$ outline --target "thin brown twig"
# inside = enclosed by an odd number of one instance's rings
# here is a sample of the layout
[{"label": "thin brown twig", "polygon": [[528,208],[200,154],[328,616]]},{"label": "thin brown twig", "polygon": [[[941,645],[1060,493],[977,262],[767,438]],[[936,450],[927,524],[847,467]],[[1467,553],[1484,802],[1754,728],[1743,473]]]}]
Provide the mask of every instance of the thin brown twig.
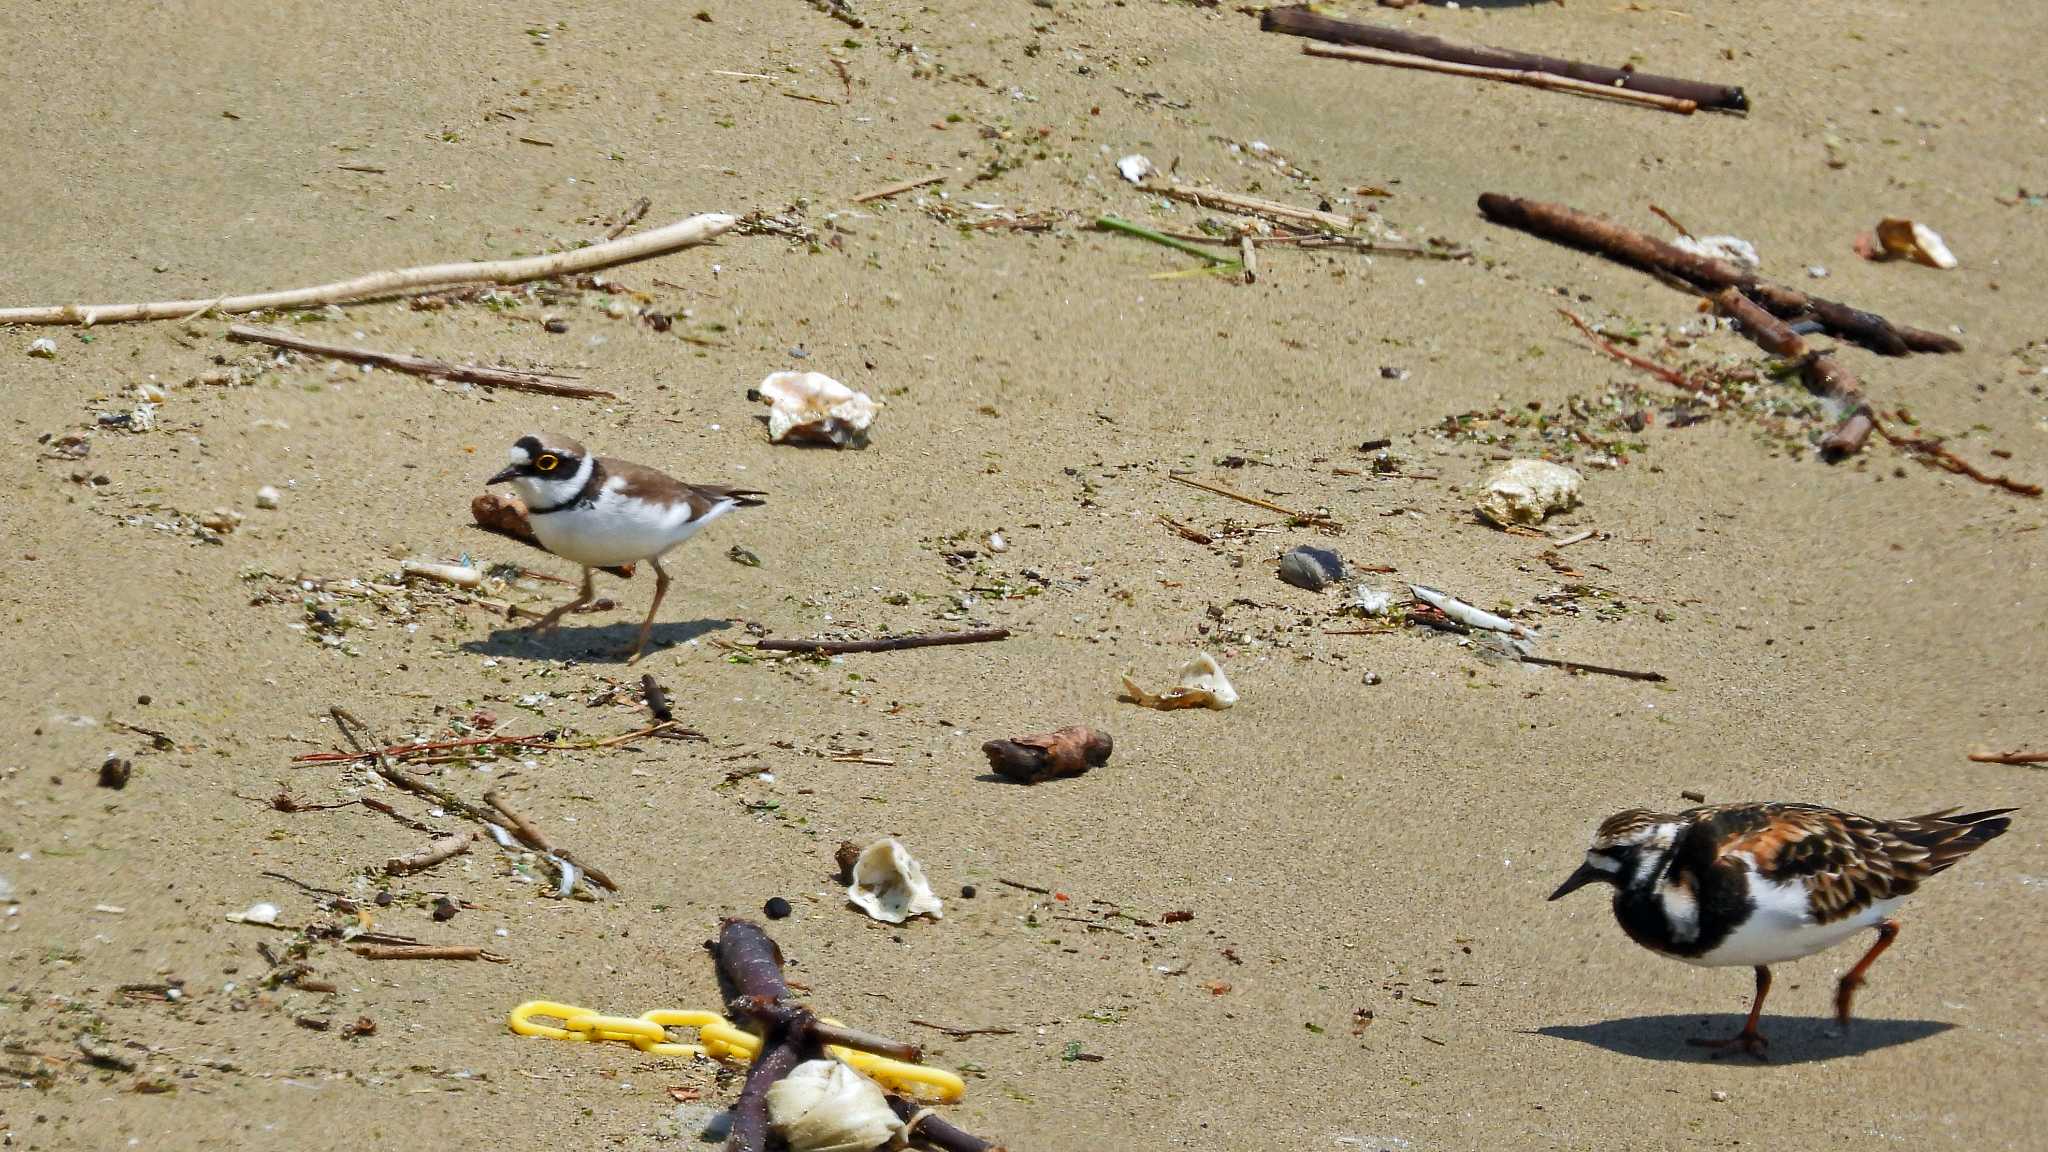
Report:
[{"label": "thin brown twig", "polygon": [[907,1021],[911,1025],[923,1027],[939,1032],[951,1038],[960,1039],[983,1035],[1014,1035],[1016,1030],[1008,1028],[963,1028],[951,1027],[913,1018]]},{"label": "thin brown twig", "polygon": [[1680,235],[1690,240],[1694,234],[1672,215],[1658,205],[1653,203],[1648,205],[1648,210],[1669,225]]},{"label": "thin brown twig", "polygon": [[604,238],[607,241],[615,240],[643,218],[651,208],[651,199],[643,196],[621,214],[618,220],[607,231]]},{"label": "thin brown twig", "polygon": [[508,963],[509,959],[475,946],[406,945],[400,944],[352,944],[351,951],[359,957],[371,960],[481,960],[497,963]]},{"label": "thin brown twig", "polygon": [[573,384],[555,375],[498,367],[461,365],[448,361],[406,354],[385,352],[314,340],[280,330],[236,324],[228,327],[228,339],[263,344],[356,363],[373,365],[420,376],[449,379],[512,390],[576,398],[618,399],[615,392]]},{"label": "thin brown twig", "polygon": [[769,638],[760,640],[752,646],[761,650],[824,655],[889,651],[925,647],[981,643],[1004,640],[1011,634],[1006,627],[958,632],[908,635],[863,641],[831,641]]},{"label": "thin brown twig", "polygon": [[1286,516],[1296,523],[1341,528],[1341,523],[1326,514],[1300,512],[1259,498],[1250,496],[1177,473],[1168,473],[1167,479],[1258,508]]},{"label": "thin brown twig", "polygon": [[1380,65],[1505,83],[1641,106],[1689,116],[1699,109],[1695,100],[1589,82],[1536,70],[1488,67],[1371,48],[1309,43],[1302,46],[1303,55]]},{"label": "thin brown twig", "polygon": [[1558,312],[1580,331],[1595,348],[1614,359],[1649,373],[1671,385],[1691,392],[1712,391],[1709,387],[1676,370],[1624,351],[1598,334],[1582,319],[1569,309],[1559,308]]},{"label": "thin brown twig", "polygon": [[948,178],[944,173],[936,173],[925,176],[908,178],[852,197],[850,203],[859,204],[886,199],[919,188],[943,182]]}]

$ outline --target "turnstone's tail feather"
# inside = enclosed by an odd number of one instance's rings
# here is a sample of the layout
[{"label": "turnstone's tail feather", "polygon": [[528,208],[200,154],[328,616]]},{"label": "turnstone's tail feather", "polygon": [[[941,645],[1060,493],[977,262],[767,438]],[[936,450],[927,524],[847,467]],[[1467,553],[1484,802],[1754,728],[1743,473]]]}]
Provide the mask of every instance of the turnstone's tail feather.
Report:
[{"label": "turnstone's tail feather", "polygon": [[1944,871],[1991,840],[2005,833],[2010,825],[2009,815],[2017,808],[1994,809],[1960,815],[1949,815],[1956,810],[1952,808],[1944,811],[1906,820],[1889,822],[1883,826],[1889,835],[1926,853],[1924,868],[1926,876]]}]

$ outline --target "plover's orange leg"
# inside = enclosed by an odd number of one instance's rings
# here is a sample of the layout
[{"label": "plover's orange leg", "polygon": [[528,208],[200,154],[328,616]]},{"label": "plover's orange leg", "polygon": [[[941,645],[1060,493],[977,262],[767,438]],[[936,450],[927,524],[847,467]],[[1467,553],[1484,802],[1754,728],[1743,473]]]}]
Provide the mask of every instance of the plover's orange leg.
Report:
[{"label": "plover's orange leg", "polygon": [[530,626],[528,630],[543,635],[555,631],[561,618],[565,615],[589,605],[595,598],[594,581],[594,570],[586,567],[583,571],[582,583],[577,598],[554,609]]},{"label": "plover's orange leg", "polygon": [[649,612],[640,629],[636,643],[627,660],[628,665],[635,663],[639,660],[650,637],[657,613],[670,584],[670,577],[660,564],[659,559],[655,558],[650,561],[656,576],[656,584],[654,596]]},{"label": "plover's orange leg", "polygon": [[1845,1029],[1850,1025],[1854,992],[1863,984],[1867,969],[1891,944],[1899,933],[1899,923],[1894,920],[1885,920],[1878,924],[1878,938],[1865,954],[1839,982],[1836,997],[1836,1007],[1838,1024]]},{"label": "plover's orange leg", "polygon": [[1695,1046],[1719,1050],[1736,1049],[1759,1060],[1767,1060],[1766,1049],[1768,1043],[1758,1029],[1761,1012],[1772,981],[1770,970],[1764,966],[1755,966],[1756,987],[1754,1000],[1743,1030],[1735,1036],[1718,1040],[1692,1039],[1688,1042]]}]

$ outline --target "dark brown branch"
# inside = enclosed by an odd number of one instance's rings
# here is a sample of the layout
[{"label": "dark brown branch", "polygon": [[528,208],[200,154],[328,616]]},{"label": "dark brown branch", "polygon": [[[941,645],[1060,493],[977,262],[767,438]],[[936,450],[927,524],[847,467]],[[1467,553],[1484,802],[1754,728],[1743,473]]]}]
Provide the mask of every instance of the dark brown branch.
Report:
[{"label": "dark brown branch", "polygon": [[831,655],[835,654],[889,651],[925,647],[980,643],[1004,640],[1011,634],[1007,628],[996,628],[949,633],[907,635],[864,641],[829,641],[782,639],[762,639],[754,646],[761,650]]},{"label": "dark brown branch", "polygon": [[[791,990],[783,974],[780,949],[759,925],[738,918],[722,920],[718,937],[707,945],[712,951],[722,983],[733,996],[728,1010],[762,1030],[763,1044],[733,1108],[731,1132],[726,1145],[727,1152],[766,1152],[770,1143],[766,1090],[805,1060],[819,1057],[823,1044],[840,1044],[868,1051],[889,1048],[882,1053],[898,1059],[916,1059],[919,1048],[823,1024],[804,1007],[786,1002]],[[994,1146],[930,1114],[912,1102],[890,1094],[887,1099],[898,1116],[906,1121],[924,1111],[913,1132],[911,1140],[949,1152],[999,1152]]]},{"label": "dark brown branch", "polygon": [[345,361],[378,366],[425,377],[450,379],[512,390],[576,398],[618,399],[617,394],[609,391],[572,384],[550,374],[529,372],[515,369],[460,365],[447,361],[404,354],[383,352],[313,340],[280,330],[236,324],[228,327],[227,336],[232,340],[264,344]]},{"label": "dark brown branch", "polygon": [[1486,192],[1479,199],[1480,210],[1492,222],[1600,255],[1654,275],[1677,277],[1707,295],[1734,286],[1776,315],[1789,320],[1815,320],[1829,333],[1887,355],[1900,356],[1915,352],[1960,352],[1961,343],[1938,333],[1894,325],[1881,316],[1761,280],[1734,262],[1687,252],[1642,232],[1559,205]]},{"label": "dark brown branch", "polygon": [[1747,336],[1769,353],[1798,362],[1807,389],[1839,406],[1846,414],[1821,441],[1822,458],[1834,461],[1859,452],[1877,423],[1855,376],[1829,353],[1809,351],[1803,339],[1786,324],[1733,286],[1715,292],[1713,299],[1722,312],[1736,321]]},{"label": "dark brown branch", "polygon": [[1338,20],[1317,14],[1304,6],[1265,10],[1260,21],[1262,29],[1334,43],[1357,45],[1480,67],[1549,73],[1604,86],[1646,92],[1694,102],[1699,108],[1729,112],[1748,112],[1750,105],[1741,87],[1668,77],[1488,46],[1461,44],[1381,26]]}]

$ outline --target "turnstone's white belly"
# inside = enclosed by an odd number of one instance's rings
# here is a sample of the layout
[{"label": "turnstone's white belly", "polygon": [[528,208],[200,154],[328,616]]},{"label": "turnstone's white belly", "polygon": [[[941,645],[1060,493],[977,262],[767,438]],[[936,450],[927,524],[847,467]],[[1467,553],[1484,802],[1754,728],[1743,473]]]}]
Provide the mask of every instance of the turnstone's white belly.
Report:
[{"label": "turnstone's white belly", "polygon": [[1715,948],[1701,956],[1688,958],[1688,962],[1704,966],[1766,966],[1805,957],[1830,948],[1888,918],[1903,902],[1903,897],[1876,901],[1853,915],[1823,924],[1815,922],[1809,894],[1803,884],[1774,882],[1751,871],[1749,878],[1750,895],[1755,907],[1751,914]]},{"label": "turnstone's white belly", "polygon": [[624,481],[616,477],[606,483],[591,506],[573,506],[552,512],[531,515],[533,534],[549,552],[586,566],[603,567],[656,558],[690,538],[707,523],[737,506],[735,500],[720,500],[693,520],[690,502],[656,502],[623,495],[618,490]]}]

